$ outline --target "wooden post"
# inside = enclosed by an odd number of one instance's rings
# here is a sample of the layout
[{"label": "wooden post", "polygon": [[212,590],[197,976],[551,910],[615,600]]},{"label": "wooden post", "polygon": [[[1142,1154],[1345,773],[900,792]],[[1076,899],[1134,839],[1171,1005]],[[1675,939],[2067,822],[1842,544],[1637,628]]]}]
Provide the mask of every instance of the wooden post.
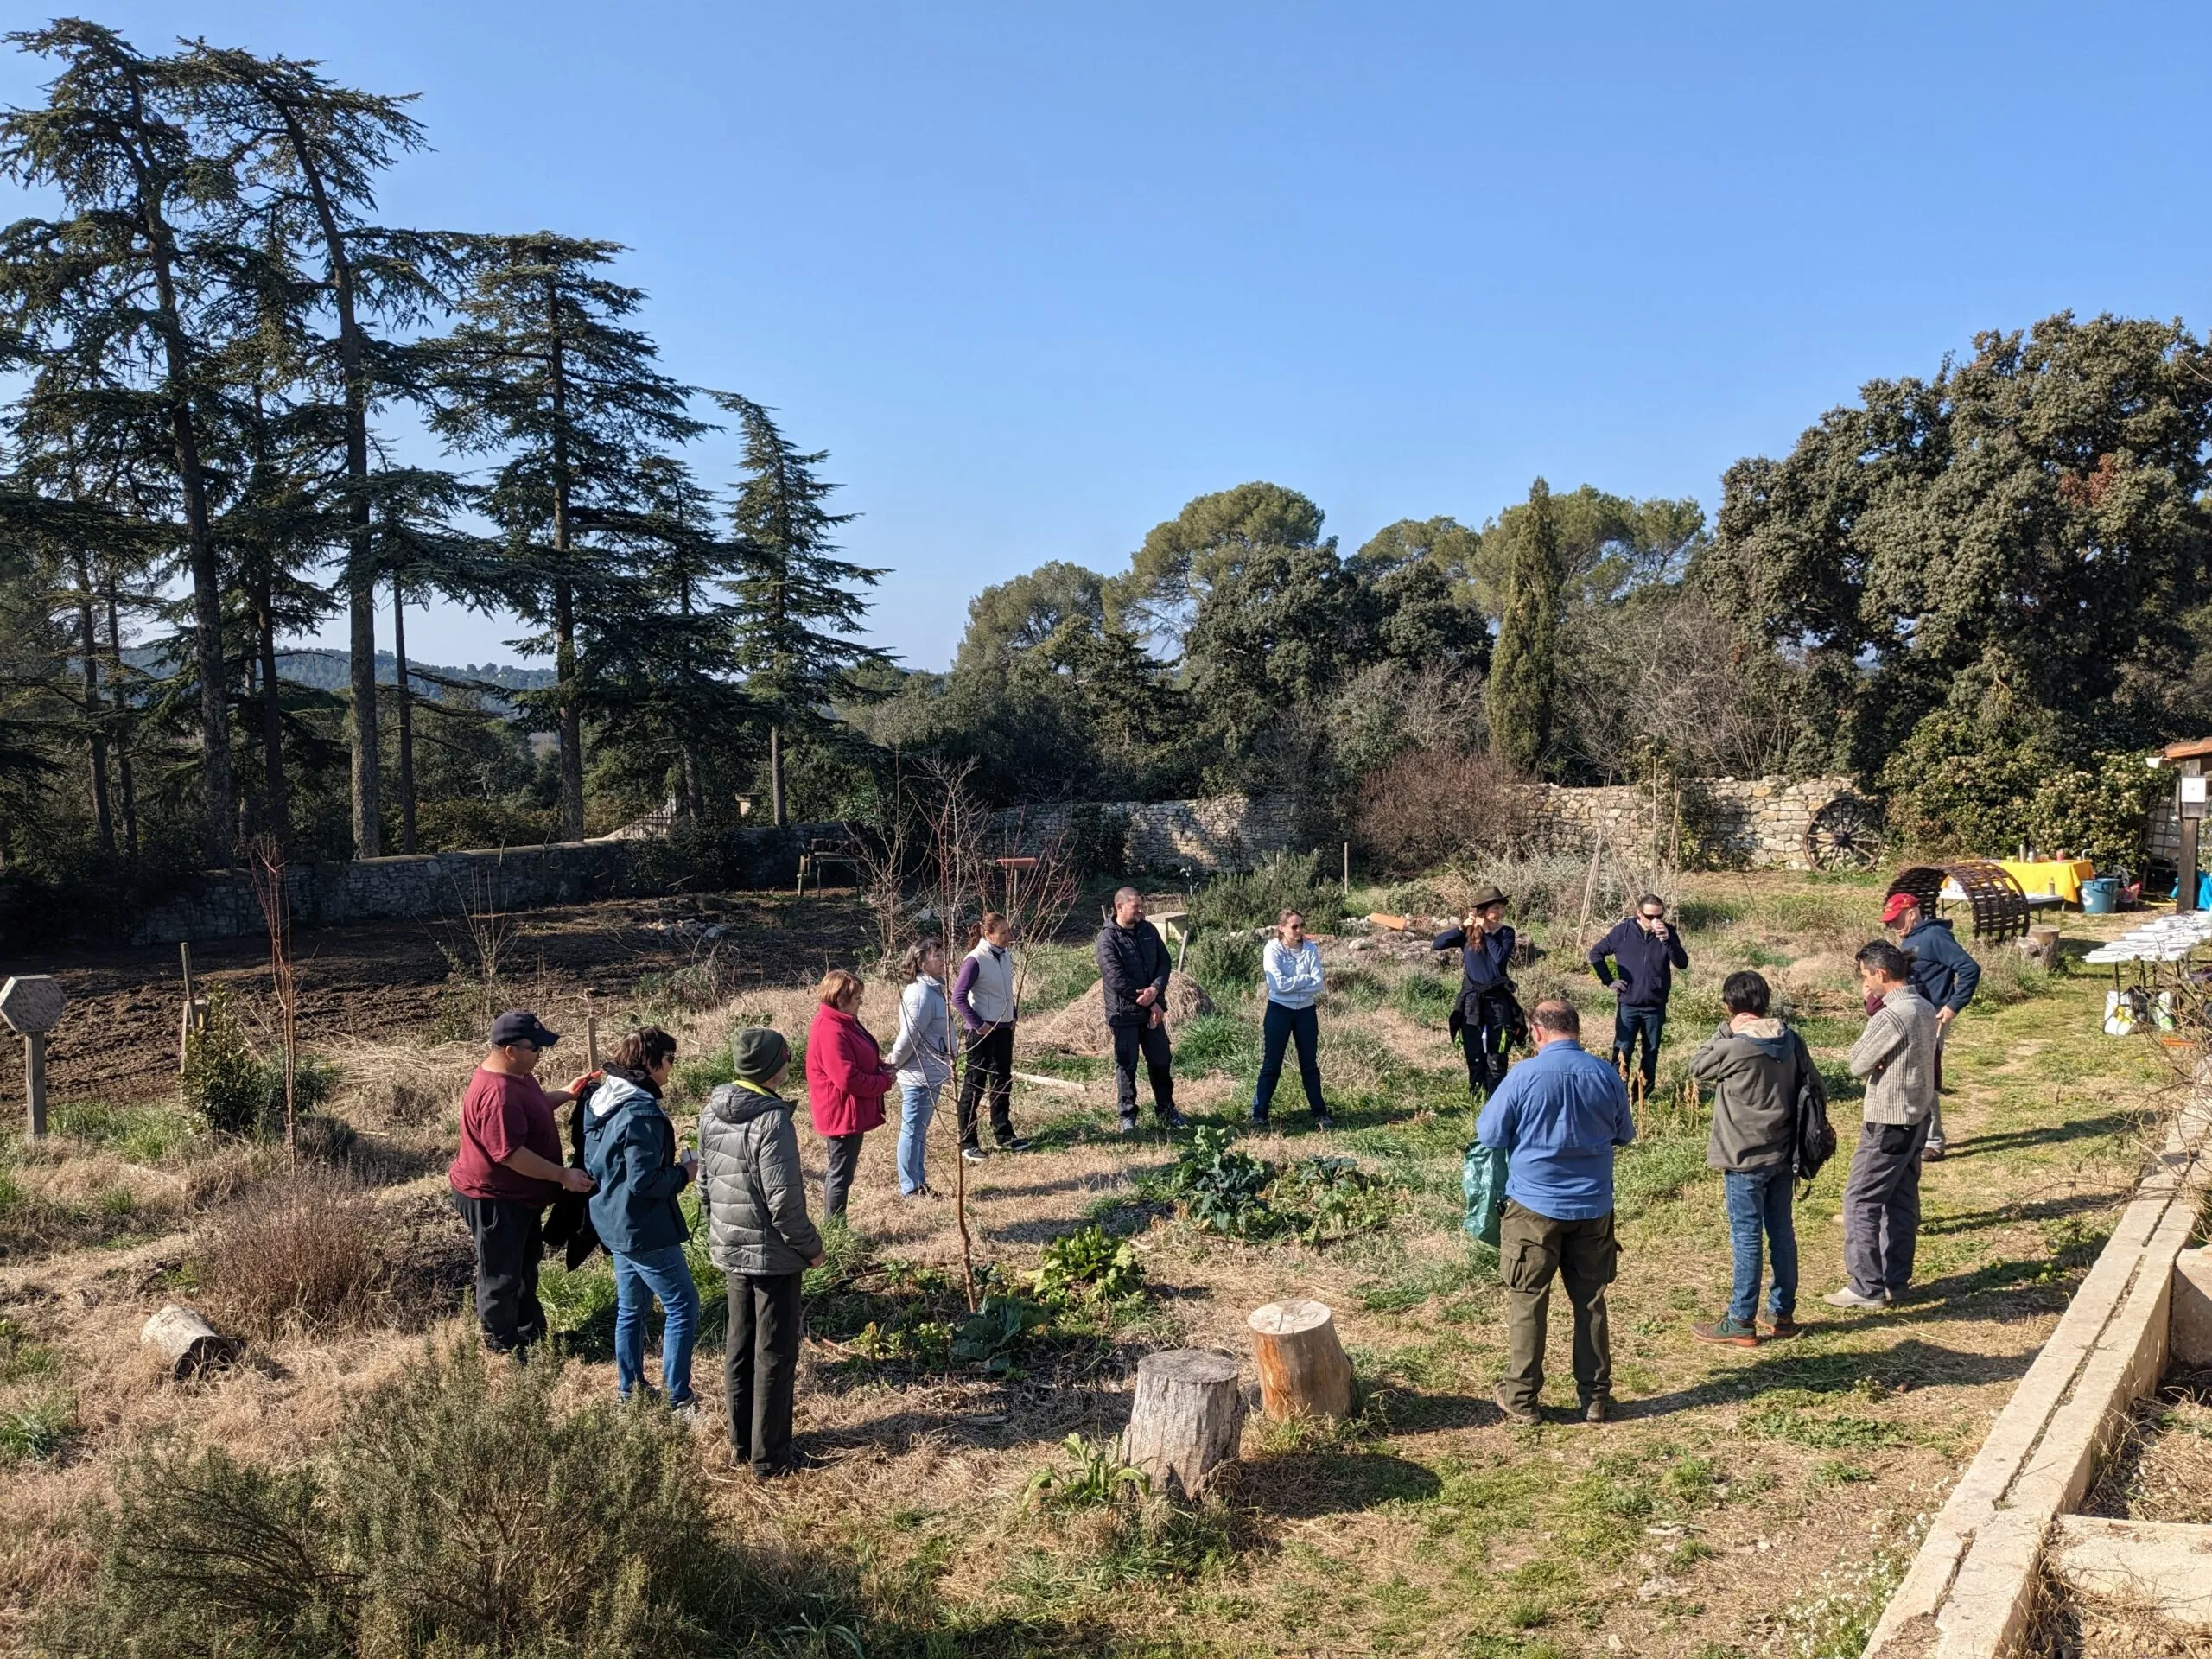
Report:
[{"label": "wooden post", "polygon": [[1344,893],[1348,899],[1350,890],[1349,853],[1349,842],[1345,841],[1343,844],[1343,885]]},{"label": "wooden post", "polygon": [[149,1319],[142,1332],[142,1344],[156,1347],[168,1362],[172,1377],[180,1380],[207,1370],[230,1364],[244,1353],[246,1344],[239,1338],[220,1335],[194,1309],[173,1303],[164,1306]]},{"label": "wooden post", "polygon": [[1197,1497],[1215,1469],[1237,1455],[1244,1409],[1236,1362],[1226,1355],[1209,1351],[1185,1349],[1151,1354],[1140,1362],[1131,1416],[1122,1443],[1123,1460],[1147,1471],[1155,1488],[1172,1497]]},{"label": "wooden post", "polygon": [[26,1035],[27,1089],[29,1133],[32,1139],[42,1138],[47,1132],[45,1036],[41,1032]]},{"label": "wooden post", "polygon": [[584,1023],[585,1027],[584,1038],[587,1071],[596,1071],[600,1068],[598,1039],[598,1018],[588,993],[586,996]]},{"label": "wooden post", "polygon": [[1341,1418],[1351,1414],[1353,1393],[1352,1369],[1337,1335],[1331,1309],[1315,1300],[1290,1300],[1267,1305],[1249,1315],[1265,1414],[1278,1422],[1297,1417]]},{"label": "wooden post", "polygon": [[183,987],[183,1000],[180,1031],[179,1069],[181,1077],[188,1065],[189,1039],[195,1027],[194,988],[189,943],[181,939],[179,944]]},{"label": "wooden post", "polygon": [[[2178,855],[2175,906],[2177,912],[2195,912],[2197,908],[2198,870],[2201,820],[2190,815],[2186,808],[2178,805],[2180,847]],[[2196,777],[2202,773],[2202,762],[2195,759],[2179,762],[2179,771],[2183,776]]]}]

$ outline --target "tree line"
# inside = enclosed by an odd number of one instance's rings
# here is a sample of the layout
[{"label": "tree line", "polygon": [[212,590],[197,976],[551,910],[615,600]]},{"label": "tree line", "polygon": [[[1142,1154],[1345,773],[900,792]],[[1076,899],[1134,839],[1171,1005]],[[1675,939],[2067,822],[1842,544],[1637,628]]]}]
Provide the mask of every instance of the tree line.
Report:
[{"label": "tree line", "polygon": [[[820,455],[792,444],[760,403],[676,379],[638,320],[645,296],[617,280],[618,245],[573,235],[420,230],[379,221],[378,184],[424,137],[404,99],[339,86],[314,65],[190,41],[150,54],[98,24],[67,19],[7,39],[56,66],[42,104],[0,117],[0,172],[60,206],[0,231],[0,353],[11,374],[0,487],[0,602],[8,612],[0,746],[8,862],[35,870],[67,856],[230,864],[245,834],[342,856],[416,849],[423,776],[482,805],[534,790],[550,808],[544,836],[584,834],[588,767],[676,795],[694,811],[748,786],[764,757],[773,813],[783,817],[781,748],[825,722],[824,706],[880,655],[855,637],[874,571],[838,558]],[[432,602],[514,611],[530,631],[524,651],[552,660],[551,686],[511,694],[526,718],[509,727],[470,683],[422,700],[405,658],[405,615]],[[278,645],[345,613],[352,683],[336,697],[278,673]],[[741,442],[735,486],[718,494],[692,457],[726,427]],[[376,613],[380,595],[391,603],[395,684],[378,694]],[[398,452],[425,434],[452,465],[407,464]],[[542,762],[524,739],[534,729],[552,739]]]},{"label": "tree line", "polygon": [[[1402,518],[1346,551],[1308,496],[1266,480],[1202,494],[1150,530],[1119,570],[1049,563],[978,593],[949,671],[906,671],[860,639],[875,570],[840,557],[832,486],[758,401],[687,385],[664,369],[613,244],[562,234],[428,231],[381,223],[376,188],[424,139],[406,100],[340,86],[309,64],[188,42],[151,56],[97,25],[68,20],[9,38],[58,66],[43,104],[0,118],[0,169],[62,205],[0,232],[0,345],[12,373],[0,510],[0,854],[18,877],[157,875],[234,856],[240,836],[270,834],[307,857],[575,837],[668,802],[709,830],[760,798],[770,818],[880,816],[906,766],[955,765],[994,803],[1289,789],[1313,803],[1316,830],[1358,836],[1375,802],[1398,808],[1389,863],[1465,851],[1511,820],[1502,787],[1832,771],[1856,775],[1914,842],[1994,852],[2026,840],[2125,860],[2154,776],[2139,765],[2148,744],[2212,729],[2206,461],[2212,450],[2212,364],[2181,321],[2060,316],[1982,336],[1928,376],[1872,380],[1779,457],[1744,459],[1723,476],[1719,506],[1546,485],[1484,518]],[[513,691],[408,668],[405,619],[431,603],[516,612],[552,683]],[[277,671],[280,646],[345,613],[351,684],[318,688]],[[726,437],[738,448],[729,488],[707,482],[696,457]],[[378,687],[378,597],[391,604],[392,683]]]}]

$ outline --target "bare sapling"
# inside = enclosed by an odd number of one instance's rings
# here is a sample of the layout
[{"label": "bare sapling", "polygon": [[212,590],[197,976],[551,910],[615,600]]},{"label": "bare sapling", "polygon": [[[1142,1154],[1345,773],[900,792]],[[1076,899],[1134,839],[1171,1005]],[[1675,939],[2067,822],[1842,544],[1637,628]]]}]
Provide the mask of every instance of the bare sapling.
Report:
[{"label": "bare sapling", "polygon": [[248,849],[253,887],[269,935],[272,992],[276,1018],[276,1042],[282,1074],[285,1147],[294,1165],[297,1160],[296,1089],[298,1058],[297,1029],[297,985],[289,938],[290,927],[286,856],[281,843],[272,836],[257,836]]}]

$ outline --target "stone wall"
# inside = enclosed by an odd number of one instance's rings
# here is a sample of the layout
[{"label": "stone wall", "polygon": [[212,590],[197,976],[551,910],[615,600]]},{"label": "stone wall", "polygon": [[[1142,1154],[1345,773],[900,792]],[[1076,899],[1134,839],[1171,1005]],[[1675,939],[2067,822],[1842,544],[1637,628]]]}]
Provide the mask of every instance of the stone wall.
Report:
[{"label": "stone wall", "polygon": [[1230,796],[1152,803],[1128,801],[1048,805],[998,812],[989,821],[992,836],[1012,850],[1033,851],[1047,842],[1084,837],[1084,816],[1109,824],[1119,833],[1127,869],[1171,874],[1185,868],[1198,875],[1249,869],[1274,854],[1300,849],[1300,805],[1293,796]]},{"label": "stone wall", "polygon": [[1640,852],[1673,840],[1698,846],[1706,861],[1729,868],[1805,869],[1804,836],[1815,813],[1838,797],[1854,792],[1849,778],[1825,777],[1798,781],[1781,778],[1697,779],[1685,784],[1679,804],[1681,836],[1675,836],[1678,802],[1671,792],[1657,796],[1632,786],[1581,788],[1544,785],[1542,810],[1548,838],[1557,844],[1587,846],[1593,833],[1600,831],[1618,849]]},{"label": "stone wall", "polygon": [[[799,850],[810,836],[842,835],[842,824],[734,830],[721,837],[708,860],[720,866],[708,873],[697,863],[680,864],[664,842],[636,839],[611,839],[297,865],[286,871],[292,918],[298,928],[390,920],[457,918],[471,911],[512,911],[666,893],[703,885],[773,886],[795,880]],[[130,931],[133,944],[162,944],[257,934],[265,927],[250,877],[243,871],[207,872],[192,888],[138,918]]]}]

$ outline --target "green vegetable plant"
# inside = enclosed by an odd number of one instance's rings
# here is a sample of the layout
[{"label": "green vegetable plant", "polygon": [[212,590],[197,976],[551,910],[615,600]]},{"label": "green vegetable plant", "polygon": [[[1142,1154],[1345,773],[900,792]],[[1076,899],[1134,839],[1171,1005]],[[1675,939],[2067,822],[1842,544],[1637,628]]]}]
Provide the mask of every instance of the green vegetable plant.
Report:
[{"label": "green vegetable plant", "polygon": [[1125,1494],[1140,1499],[1149,1492],[1148,1477],[1141,1470],[1121,1461],[1113,1441],[1090,1442],[1078,1433],[1070,1433],[1061,1444],[1069,1455],[1069,1463],[1040,1468],[1032,1478],[1025,1492],[1028,1500],[1046,1510],[1065,1511],[1110,1505],[1119,1502]]},{"label": "green vegetable plant", "polygon": [[1095,1224],[1046,1243],[1040,1255],[1040,1264],[1031,1281],[1036,1300],[1049,1308],[1062,1309],[1078,1305],[1109,1303],[1128,1300],[1143,1294],[1144,1269],[1129,1242],[1112,1238]]}]

